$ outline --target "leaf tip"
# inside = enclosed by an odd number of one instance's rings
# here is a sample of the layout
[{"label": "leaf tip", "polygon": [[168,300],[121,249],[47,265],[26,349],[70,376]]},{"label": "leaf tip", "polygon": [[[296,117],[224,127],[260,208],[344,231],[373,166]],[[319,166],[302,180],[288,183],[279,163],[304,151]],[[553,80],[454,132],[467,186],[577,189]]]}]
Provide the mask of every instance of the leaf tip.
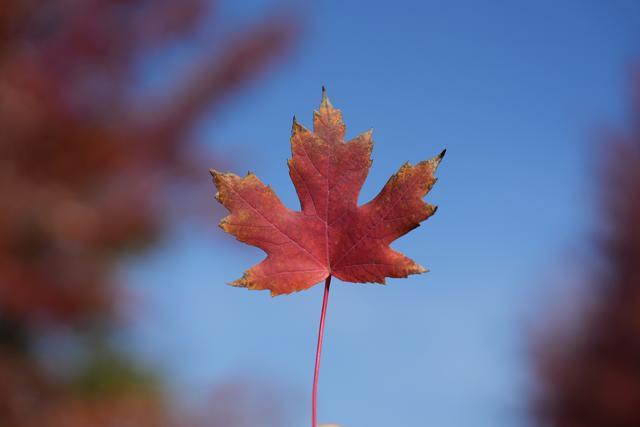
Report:
[{"label": "leaf tip", "polygon": [[429,272],[429,270],[424,267],[420,265],[417,265],[416,273],[421,274]]},{"label": "leaf tip", "polygon": [[[220,228],[226,232],[227,230],[227,217],[226,217],[219,221],[218,226]],[[216,194],[216,199],[220,198],[219,197],[219,193]],[[218,201],[220,201],[219,199]]]},{"label": "leaf tip", "polygon": [[434,165],[434,169],[437,168],[444,157],[447,151],[447,149],[444,149],[435,157],[431,160],[432,164]]},{"label": "leaf tip", "polygon": [[444,157],[447,151],[447,149],[443,149],[439,154],[432,158],[423,162],[420,163],[422,163],[429,166],[434,171],[436,170]]},{"label": "leaf tip", "polygon": [[332,107],[332,105],[328,98],[326,89],[324,85],[322,87],[322,94],[321,107]]},{"label": "leaf tip", "polygon": [[[233,281],[234,282],[227,282],[227,285],[235,287],[243,287],[248,288],[249,284],[247,278],[247,273],[245,272],[241,278]],[[224,220],[224,218],[222,222],[221,220],[221,225]]]},{"label": "leaf tip", "polygon": [[294,114],[292,122],[291,135],[292,139],[296,134],[304,132],[306,130],[303,125],[299,123],[296,116]]},{"label": "leaf tip", "polygon": [[[220,190],[222,187],[223,183],[224,173],[221,172],[214,169],[210,169],[209,171],[212,177],[213,182],[217,189]],[[222,202],[220,197],[221,197],[220,193],[219,191],[215,194],[215,198],[218,202]]]}]

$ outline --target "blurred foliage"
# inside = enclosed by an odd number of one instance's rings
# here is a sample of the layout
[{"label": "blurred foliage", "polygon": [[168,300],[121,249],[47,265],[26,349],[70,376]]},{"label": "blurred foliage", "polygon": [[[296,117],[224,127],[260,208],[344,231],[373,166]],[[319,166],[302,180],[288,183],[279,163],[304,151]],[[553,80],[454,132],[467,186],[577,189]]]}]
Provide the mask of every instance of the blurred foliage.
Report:
[{"label": "blurred foliage", "polygon": [[[206,46],[190,49],[190,69],[172,77],[160,95],[143,93],[140,75],[145,63],[178,44],[193,41],[212,18],[215,4],[202,0],[4,0],[0,17],[0,222],[0,425],[4,427],[43,426],[171,426],[171,407],[166,404],[159,382],[108,344],[118,303],[124,296],[114,275],[119,262],[128,254],[151,247],[170,225],[165,210],[169,187],[193,188],[194,169],[203,178],[202,155],[186,134],[205,113],[215,112],[235,91],[260,75],[274,59],[281,57],[294,37],[293,27],[287,21],[275,16],[229,34],[220,35]],[[63,326],[85,351],[71,352],[75,358],[69,372],[54,372],[42,362],[49,357],[37,343]],[[220,425],[213,415],[203,425]]]},{"label": "blurred foliage", "polygon": [[104,347],[100,342],[90,348],[91,354],[84,360],[84,364],[78,369],[75,376],[72,380],[71,385],[79,394],[88,395],[116,394],[133,390],[153,389],[157,383],[155,377],[149,373],[143,371],[131,361],[112,349]]},{"label": "blurred foliage", "polygon": [[640,72],[636,79],[633,115],[628,133],[614,133],[607,136],[604,146],[604,170],[601,190],[602,226],[597,235],[598,244],[596,257],[589,271],[591,279],[586,290],[588,296],[564,303],[581,306],[578,315],[569,321],[554,324],[551,331],[539,340],[536,352],[539,387],[534,406],[535,416],[541,426],[560,427],[640,427]]}]

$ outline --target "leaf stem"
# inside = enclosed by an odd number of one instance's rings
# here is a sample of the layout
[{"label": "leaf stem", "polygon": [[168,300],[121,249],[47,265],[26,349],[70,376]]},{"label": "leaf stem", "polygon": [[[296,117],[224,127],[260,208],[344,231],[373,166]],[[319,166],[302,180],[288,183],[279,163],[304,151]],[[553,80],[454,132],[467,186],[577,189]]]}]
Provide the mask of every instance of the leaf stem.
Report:
[{"label": "leaf stem", "polygon": [[324,326],[326,315],[331,279],[332,275],[329,275],[325,282],[325,286],[318,335],[317,347],[314,372],[312,396],[312,427],[317,427],[317,393],[321,356],[324,331]]}]

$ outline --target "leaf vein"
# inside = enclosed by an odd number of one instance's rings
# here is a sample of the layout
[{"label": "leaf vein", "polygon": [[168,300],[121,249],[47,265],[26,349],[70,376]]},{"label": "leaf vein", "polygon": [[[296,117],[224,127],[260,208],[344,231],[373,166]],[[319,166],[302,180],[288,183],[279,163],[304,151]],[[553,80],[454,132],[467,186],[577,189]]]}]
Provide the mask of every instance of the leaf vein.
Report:
[{"label": "leaf vein", "polygon": [[309,250],[305,248],[298,242],[291,237],[282,230],[273,222],[242,196],[233,186],[230,186],[231,190],[246,204],[254,211],[257,213],[269,223],[278,231],[306,253],[321,267],[325,267],[317,258],[314,254],[312,254]]},{"label": "leaf vein", "polygon": [[[335,266],[338,267],[340,262],[357,246],[366,238],[369,237],[369,232],[370,234],[371,229],[375,227],[386,220],[386,218],[393,209],[403,200],[405,196],[409,191],[407,188],[401,195],[396,202],[394,202],[380,220],[376,222],[374,226],[369,226],[367,231],[363,235],[360,239],[357,240],[355,244],[354,244],[336,261]],[[409,188],[411,186],[406,186]]]}]

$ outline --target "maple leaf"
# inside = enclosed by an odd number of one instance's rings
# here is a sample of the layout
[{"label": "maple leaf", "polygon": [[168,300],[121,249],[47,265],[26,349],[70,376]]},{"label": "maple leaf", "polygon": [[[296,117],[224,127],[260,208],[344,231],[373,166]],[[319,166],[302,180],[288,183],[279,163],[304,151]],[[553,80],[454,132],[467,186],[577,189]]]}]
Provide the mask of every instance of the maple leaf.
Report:
[{"label": "maple leaf", "polygon": [[340,110],[333,108],[323,88],[322,103],[313,116],[313,132],[300,125],[294,117],[291,139],[292,158],[288,160],[289,172],[301,203],[301,211],[294,211],[284,206],[270,186],[266,186],[251,172],[244,177],[210,170],[218,192],[215,198],[231,212],[220,223],[221,228],[243,242],[260,248],[267,253],[266,259],[246,271],[242,278],[230,284],[258,290],[269,289],[273,296],[304,290],[332,276],[347,282],[372,282],[385,284],[385,277],[402,278],[428,270],[389,246],[391,242],[415,228],[434,213],[438,208],[422,201],[436,181],[434,173],[446,150],[433,158],[414,165],[406,163],[391,177],[377,196],[366,204],[358,207],[358,197],[371,165],[372,131],[365,132],[345,143],[345,127]]}]

